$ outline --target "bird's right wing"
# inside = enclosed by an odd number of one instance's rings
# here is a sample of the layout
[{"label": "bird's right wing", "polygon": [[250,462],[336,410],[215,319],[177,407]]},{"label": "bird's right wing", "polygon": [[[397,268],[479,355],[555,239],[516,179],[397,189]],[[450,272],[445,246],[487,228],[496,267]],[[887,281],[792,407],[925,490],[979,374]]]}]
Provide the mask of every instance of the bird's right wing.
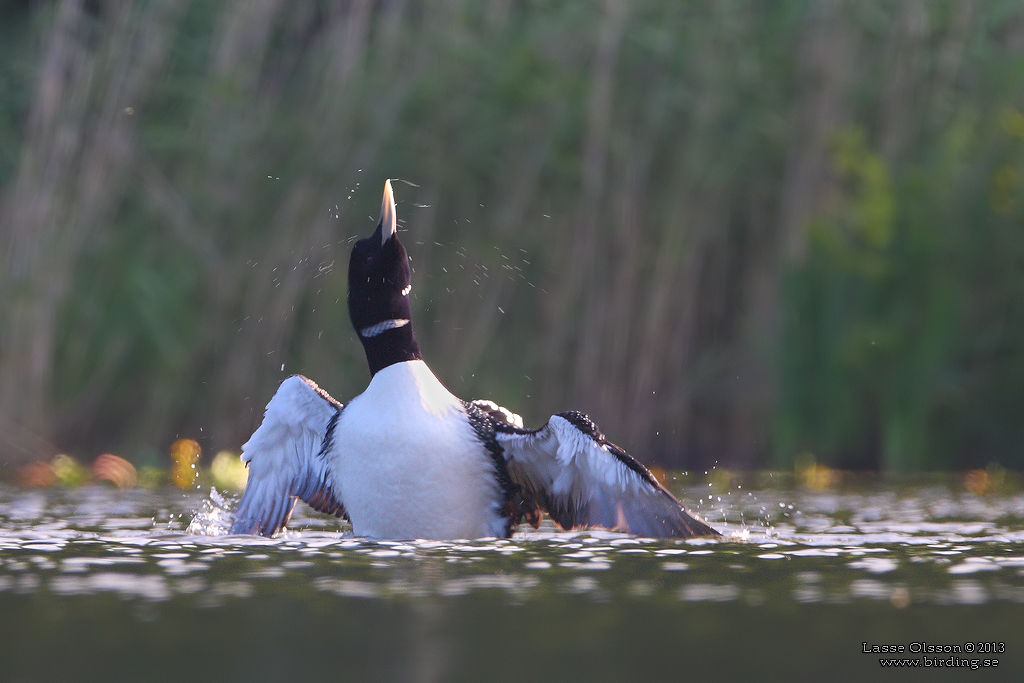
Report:
[{"label": "bird's right wing", "polygon": [[301,499],[316,510],[341,517],[345,511],[331,480],[331,473],[325,457],[332,441],[334,429],[343,407],[312,381],[300,375],[293,375],[283,382],[267,406],[262,423],[243,447],[242,459],[249,468],[248,484],[234,513],[231,533],[271,536],[287,523],[297,498]]}]

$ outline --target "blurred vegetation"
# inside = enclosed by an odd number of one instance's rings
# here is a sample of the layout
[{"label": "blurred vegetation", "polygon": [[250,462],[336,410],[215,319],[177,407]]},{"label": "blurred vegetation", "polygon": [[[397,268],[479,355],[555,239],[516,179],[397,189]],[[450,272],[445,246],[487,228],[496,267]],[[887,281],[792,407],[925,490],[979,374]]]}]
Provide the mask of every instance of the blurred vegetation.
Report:
[{"label": "blurred vegetation", "polygon": [[0,3],[0,459],[10,463],[114,451],[141,467],[170,467],[170,444],[186,437],[207,453],[239,448],[283,376],[301,371],[345,401],[363,388],[369,376],[344,305],[349,243],[373,229],[383,178],[395,177],[401,235],[413,259],[417,335],[427,360],[455,394],[498,400],[534,424],[566,407],[584,410],[641,460],[678,468],[792,466],[902,470],[1024,466],[1024,196],[1024,11],[1018,2],[880,1],[560,2],[554,0],[469,2],[236,0],[229,2],[39,0]]},{"label": "blurred vegetation", "polygon": [[[170,447],[172,465],[169,470],[149,465],[138,469],[128,460],[109,453],[99,454],[88,468],[74,458],[63,453],[56,454],[50,461],[38,459],[21,464],[8,477],[25,488],[43,488],[57,486],[72,488],[88,484],[106,482],[120,489],[128,489],[140,486],[151,489],[163,486],[174,485],[181,489],[203,489],[213,486],[227,492],[239,492],[245,489],[249,471],[237,452],[221,451],[212,458],[208,470],[198,464],[202,454],[196,441],[189,439],[178,439]],[[984,475],[986,471],[980,470],[976,474]]]}]

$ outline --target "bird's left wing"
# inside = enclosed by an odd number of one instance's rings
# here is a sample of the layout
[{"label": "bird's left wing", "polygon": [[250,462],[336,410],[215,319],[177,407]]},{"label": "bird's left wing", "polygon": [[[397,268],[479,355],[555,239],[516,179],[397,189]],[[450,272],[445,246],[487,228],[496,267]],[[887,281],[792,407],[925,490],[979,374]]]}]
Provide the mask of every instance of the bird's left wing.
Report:
[{"label": "bird's left wing", "polygon": [[520,508],[542,507],[563,529],[599,527],[652,537],[675,537],[720,536],[718,532],[690,512],[640,463],[618,446],[608,441],[588,417],[580,412],[565,412],[552,416],[546,425],[536,430],[524,429],[519,417],[488,401],[474,401],[475,405],[489,413],[497,442],[503,452],[509,476],[519,488],[519,494],[525,503]]},{"label": "bird's left wing", "polygon": [[324,456],[329,449],[342,405],[308,379],[298,374],[285,379],[267,406],[262,423],[243,447],[242,459],[249,468],[248,483],[234,515],[231,533],[271,536],[287,523],[297,498],[301,499],[316,510],[341,517],[346,513],[332,483],[330,469]]}]

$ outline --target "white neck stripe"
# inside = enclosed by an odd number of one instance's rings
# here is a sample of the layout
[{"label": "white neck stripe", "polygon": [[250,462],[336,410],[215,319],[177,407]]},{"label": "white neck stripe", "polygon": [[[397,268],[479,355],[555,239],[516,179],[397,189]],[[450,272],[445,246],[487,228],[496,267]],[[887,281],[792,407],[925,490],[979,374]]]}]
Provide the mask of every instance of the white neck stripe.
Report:
[{"label": "white neck stripe", "polygon": [[359,331],[359,335],[364,338],[371,338],[377,336],[386,331],[406,326],[410,323],[410,319],[391,319],[366,327]]}]

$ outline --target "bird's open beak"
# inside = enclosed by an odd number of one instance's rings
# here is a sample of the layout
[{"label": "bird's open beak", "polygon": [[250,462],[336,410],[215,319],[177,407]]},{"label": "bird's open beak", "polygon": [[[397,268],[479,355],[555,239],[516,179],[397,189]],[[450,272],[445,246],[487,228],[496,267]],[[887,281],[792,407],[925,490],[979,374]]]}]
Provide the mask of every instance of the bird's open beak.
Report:
[{"label": "bird's open beak", "polygon": [[393,236],[396,234],[396,210],[390,178],[385,182],[379,224],[381,228],[382,242],[382,246]]}]

